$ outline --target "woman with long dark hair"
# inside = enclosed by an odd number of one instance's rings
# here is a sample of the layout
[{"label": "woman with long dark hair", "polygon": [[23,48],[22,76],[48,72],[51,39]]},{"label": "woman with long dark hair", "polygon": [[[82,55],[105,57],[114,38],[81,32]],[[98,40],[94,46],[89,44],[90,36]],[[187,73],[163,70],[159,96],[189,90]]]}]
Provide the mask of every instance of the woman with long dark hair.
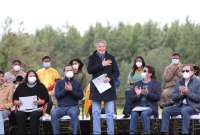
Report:
[{"label": "woman with long dark hair", "polygon": [[[16,107],[17,107],[16,116],[17,127],[18,127],[17,133],[21,135],[22,134],[27,134],[26,129],[26,121],[29,116],[30,118],[31,135],[32,134],[39,134],[39,120],[43,113],[43,106],[49,101],[47,89],[45,87],[40,81],[35,71],[33,70],[31,70],[27,72],[24,82],[17,87],[15,92],[14,93],[13,98],[13,102]],[[29,106],[26,106],[25,108],[25,103],[22,99],[28,98],[32,98],[31,97],[36,99],[29,101],[33,103]]]},{"label": "woman with long dark hair", "polygon": [[142,71],[144,66],[145,66],[145,62],[142,56],[137,56],[134,60],[133,66],[132,67],[132,71],[129,73],[128,78],[128,85],[131,86],[138,81],[140,81],[142,79],[141,74]]},{"label": "woman with long dark hair", "polygon": [[125,97],[126,99],[123,112],[124,116],[124,118],[126,118],[130,116],[131,109],[132,107],[132,103],[130,102],[130,98],[132,94],[132,90],[134,86],[135,82],[136,84],[137,82],[142,80],[142,78],[141,74],[145,65],[145,62],[143,57],[142,56],[138,56],[134,59],[132,69],[133,70],[129,73],[128,78],[128,86],[126,91],[125,92]]}]

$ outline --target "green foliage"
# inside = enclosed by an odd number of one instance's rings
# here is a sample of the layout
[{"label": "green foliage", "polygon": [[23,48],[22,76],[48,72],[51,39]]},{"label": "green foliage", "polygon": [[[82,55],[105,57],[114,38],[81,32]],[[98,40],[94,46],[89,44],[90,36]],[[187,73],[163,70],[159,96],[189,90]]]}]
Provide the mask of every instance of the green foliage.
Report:
[{"label": "green foliage", "polygon": [[[51,26],[46,26],[42,29],[36,30],[35,34],[28,34],[23,32],[23,22],[20,23],[17,32],[12,32],[12,27],[13,19],[8,17],[2,25],[3,33],[0,42],[0,69],[5,71],[9,70],[11,61],[17,58],[23,61],[25,70],[33,69],[37,70],[41,64],[41,58],[45,55],[49,55],[52,57],[55,68],[62,72],[63,65],[73,58],[78,57],[87,65],[88,56],[95,50],[95,41],[99,39],[105,39],[108,44],[108,51],[115,56],[120,68],[120,74],[121,83],[119,95],[123,96],[127,85],[127,78],[128,74],[131,70],[132,62],[135,57],[139,55],[143,56],[147,64],[149,64],[155,67],[157,78],[162,81],[163,70],[170,62],[170,56],[172,52],[178,52],[182,54],[182,63],[193,63],[199,65],[200,53],[200,25],[193,23],[187,17],[185,23],[181,24],[177,21],[167,25],[160,27],[158,23],[151,21],[151,20],[143,24],[137,23],[133,25],[120,23],[115,27],[109,25],[105,26],[97,22],[95,26],[90,26],[88,30],[82,36],[80,33],[74,26],[67,26],[62,29],[55,29]],[[88,82],[91,76],[87,75]],[[84,71],[86,71],[86,66],[84,66]]]},{"label": "green foliage", "polygon": [[128,85],[127,81],[128,75],[131,70],[130,68],[132,65],[127,63],[126,61],[121,61],[123,62],[117,63],[119,64],[120,74],[120,80],[121,82],[118,94],[120,96],[124,96],[124,92],[127,88],[127,83]]}]

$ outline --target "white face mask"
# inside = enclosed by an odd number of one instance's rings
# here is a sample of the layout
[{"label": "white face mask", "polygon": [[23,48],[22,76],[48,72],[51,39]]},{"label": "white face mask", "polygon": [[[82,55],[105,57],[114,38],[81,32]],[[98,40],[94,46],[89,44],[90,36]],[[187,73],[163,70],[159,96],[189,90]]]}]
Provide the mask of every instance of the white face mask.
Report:
[{"label": "white face mask", "polygon": [[180,60],[178,59],[172,59],[172,64],[179,64]]},{"label": "white face mask", "polygon": [[145,79],[147,75],[147,73],[143,72],[141,74],[142,79]]},{"label": "white face mask", "polygon": [[36,77],[28,77],[28,83],[30,84],[34,84],[36,81],[37,80]]},{"label": "white face mask", "polygon": [[138,67],[142,67],[142,62],[136,62],[136,66]]},{"label": "white face mask", "polygon": [[50,67],[51,65],[51,63],[49,62],[43,62],[43,67],[46,68]]},{"label": "white face mask", "polygon": [[69,72],[65,72],[65,76],[69,79],[71,79],[74,75],[73,71],[67,71]]},{"label": "white face mask", "polygon": [[189,79],[190,77],[190,73],[189,72],[185,72],[182,74],[184,79]]},{"label": "white face mask", "polygon": [[74,64],[72,65],[73,69],[78,69],[79,68],[79,64]]},{"label": "white face mask", "polygon": [[16,71],[20,71],[21,67],[18,65],[14,65],[13,69]]}]

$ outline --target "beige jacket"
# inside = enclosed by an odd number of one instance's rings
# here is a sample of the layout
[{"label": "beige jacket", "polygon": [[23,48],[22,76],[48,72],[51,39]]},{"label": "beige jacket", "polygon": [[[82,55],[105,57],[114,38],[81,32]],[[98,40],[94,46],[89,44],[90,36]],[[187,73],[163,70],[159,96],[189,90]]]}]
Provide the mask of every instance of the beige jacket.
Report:
[{"label": "beige jacket", "polygon": [[182,76],[182,72],[181,74],[183,64],[182,66],[182,64],[174,65],[176,64],[171,64],[169,65],[165,68],[163,77],[164,79],[164,84],[163,88],[166,89],[164,88],[174,87],[176,83],[176,81],[180,79]]},{"label": "beige jacket", "polygon": [[14,91],[14,85],[7,83],[5,83],[1,85],[0,88],[0,104],[5,106],[6,109],[9,109],[13,106],[12,99]]}]

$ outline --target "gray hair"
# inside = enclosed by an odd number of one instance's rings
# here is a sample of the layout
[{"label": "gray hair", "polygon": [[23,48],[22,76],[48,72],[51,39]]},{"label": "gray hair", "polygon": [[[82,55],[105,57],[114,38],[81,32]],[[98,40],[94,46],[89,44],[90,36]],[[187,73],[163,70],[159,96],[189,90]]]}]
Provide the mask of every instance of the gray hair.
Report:
[{"label": "gray hair", "polygon": [[102,43],[106,45],[107,45],[107,44],[106,40],[100,39],[96,41],[96,44]]}]

